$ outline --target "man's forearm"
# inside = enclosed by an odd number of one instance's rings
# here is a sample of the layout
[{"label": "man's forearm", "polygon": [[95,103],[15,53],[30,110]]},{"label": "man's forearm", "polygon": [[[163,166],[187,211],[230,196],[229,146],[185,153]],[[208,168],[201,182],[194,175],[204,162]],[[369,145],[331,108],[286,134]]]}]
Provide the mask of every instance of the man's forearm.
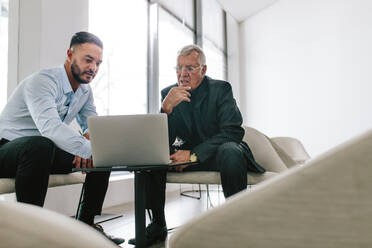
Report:
[{"label": "man's forearm", "polygon": [[172,113],[173,109],[174,108],[170,105],[172,104],[167,104],[167,103],[163,101],[162,104],[161,108],[164,113],[168,114],[168,115]]}]

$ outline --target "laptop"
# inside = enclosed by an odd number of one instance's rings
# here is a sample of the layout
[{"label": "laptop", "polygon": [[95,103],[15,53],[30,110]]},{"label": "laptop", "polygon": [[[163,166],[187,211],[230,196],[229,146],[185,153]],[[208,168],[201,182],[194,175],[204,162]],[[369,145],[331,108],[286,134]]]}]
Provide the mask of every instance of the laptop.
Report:
[{"label": "laptop", "polygon": [[88,117],[88,126],[90,135],[91,147],[94,167],[132,166],[163,165],[170,164],[169,155],[168,123],[166,114],[143,114],[141,115],[128,115],[106,116],[94,116]]}]

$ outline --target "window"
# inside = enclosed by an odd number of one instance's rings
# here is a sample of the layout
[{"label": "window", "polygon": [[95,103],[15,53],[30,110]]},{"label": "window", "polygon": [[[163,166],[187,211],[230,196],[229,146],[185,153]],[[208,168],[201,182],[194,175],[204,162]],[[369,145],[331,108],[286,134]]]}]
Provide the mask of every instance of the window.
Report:
[{"label": "window", "polygon": [[[177,82],[176,73],[174,69],[178,50],[186,45],[196,42],[196,12],[203,15],[198,17],[199,22],[198,27],[202,26],[203,36],[199,38],[206,54],[208,67],[207,75],[217,79],[226,79],[226,48],[225,13],[216,0],[204,0],[195,5],[198,1],[190,0],[132,0],[128,1],[116,0],[89,0],[89,30],[100,37],[104,44],[103,62],[96,78],[92,83],[97,111],[100,115],[129,114],[152,112],[157,112],[159,108],[159,91],[168,86]],[[201,6],[203,11],[195,11]],[[151,21],[148,26],[149,17]]]},{"label": "window", "polygon": [[215,79],[224,80],[226,80],[227,70],[227,66],[225,56],[226,55],[211,42],[207,39],[203,39],[203,50],[206,56],[207,70],[206,75],[207,75]]},{"label": "window", "polygon": [[7,85],[8,63],[8,20],[9,4],[9,0],[0,0],[0,6],[1,10],[0,15],[0,112],[1,112],[6,103],[7,99]]},{"label": "window", "polygon": [[145,0],[125,1],[119,0],[90,0],[89,5],[89,31],[100,37],[104,44],[103,60],[98,74],[92,84],[93,91],[98,114],[103,115],[128,114],[139,114],[147,112],[147,14],[148,2]]},{"label": "window", "polygon": [[177,82],[176,70],[175,72],[174,68],[176,65],[177,53],[182,47],[186,45],[193,44],[194,38],[194,34],[192,30],[182,23],[176,19],[176,17],[167,12],[163,8],[159,8],[159,91],[166,87]]},{"label": "window", "polygon": [[207,75],[213,77],[211,78],[226,80],[227,73],[226,52],[226,31],[225,29],[226,17],[224,12],[218,3],[214,0],[202,0],[202,10],[203,42],[203,49],[205,53],[207,62]]}]

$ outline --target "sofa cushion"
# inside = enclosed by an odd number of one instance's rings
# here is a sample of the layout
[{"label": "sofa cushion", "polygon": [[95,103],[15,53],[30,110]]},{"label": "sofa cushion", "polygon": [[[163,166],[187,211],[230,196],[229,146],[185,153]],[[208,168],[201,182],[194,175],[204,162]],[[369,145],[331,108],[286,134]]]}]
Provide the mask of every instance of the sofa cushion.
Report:
[{"label": "sofa cushion", "polygon": [[[167,172],[167,182],[170,183],[204,184],[221,184],[220,172],[206,171],[195,171],[191,172]],[[273,172],[266,172],[262,174],[248,172],[247,184],[250,185],[256,184],[273,177],[279,173]]]},{"label": "sofa cushion", "polygon": [[[67,185],[84,183],[85,179],[85,175],[79,172],[75,172],[77,173],[63,174],[59,174],[51,175],[49,178],[49,182],[48,187],[53,187]],[[0,178],[0,194],[11,193],[15,192],[15,179],[11,178]]]}]

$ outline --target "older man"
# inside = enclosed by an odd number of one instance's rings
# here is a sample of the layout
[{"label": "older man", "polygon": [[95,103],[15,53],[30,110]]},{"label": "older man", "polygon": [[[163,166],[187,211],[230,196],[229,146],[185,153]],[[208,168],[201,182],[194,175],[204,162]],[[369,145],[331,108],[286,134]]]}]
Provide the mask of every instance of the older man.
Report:
[{"label": "older man", "polygon": [[[168,122],[170,145],[177,139],[181,145],[177,147],[172,146],[170,159],[175,163],[193,161],[199,161],[201,164],[190,166],[181,166],[176,169],[180,172],[185,171],[220,171],[222,187],[226,198],[247,188],[247,171],[262,173],[266,170],[256,163],[248,146],[242,139],[244,135],[244,130],[241,126],[242,122],[242,117],[233,97],[231,86],[228,82],[212,79],[205,75],[207,69],[205,56],[203,50],[194,44],[182,48],[178,53],[176,70],[178,83],[161,90],[162,102],[161,111],[168,115]],[[165,196],[166,171],[152,172],[147,177],[146,208],[151,209],[153,216],[153,222],[146,228],[147,246],[166,239],[167,233],[166,223],[164,214]],[[128,242],[134,244],[136,240],[132,239]]]},{"label": "older man", "polygon": [[[0,116],[0,178],[15,178],[15,186],[17,201],[35,205],[43,206],[48,186],[49,175],[70,173],[73,167],[80,168],[89,168],[93,166],[88,132],[81,136],[68,126],[76,117],[83,131],[87,131],[87,116],[97,115],[93,100],[93,94],[89,84],[97,73],[102,60],[102,54],[103,44],[99,38],[89,32],[78,32],[72,37],[64,65],[56,68],[48,69],[32,74],[21,82],[9,100]],[[85,184],[86,185],[79,219],[101,231],[116,244],[124,243],[123,239],[106,235],[101,227],[94,224],[94,216],[100,214],[107,189],[110,173],[92,173],[87,174]]]}]

